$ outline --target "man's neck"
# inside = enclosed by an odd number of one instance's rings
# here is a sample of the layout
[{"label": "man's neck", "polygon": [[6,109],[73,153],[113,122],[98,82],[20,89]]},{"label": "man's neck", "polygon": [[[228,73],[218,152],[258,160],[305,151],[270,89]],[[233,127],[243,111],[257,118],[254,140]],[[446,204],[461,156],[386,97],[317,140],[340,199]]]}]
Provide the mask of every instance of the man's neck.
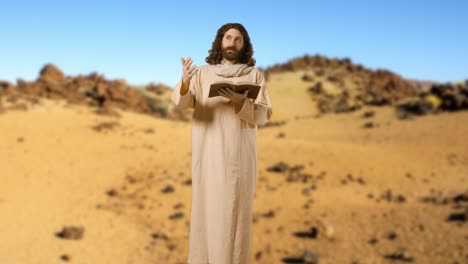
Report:
[{"label": "man's neck", "polygon": [[221,62],[221,64],[229,65],[233,65],[236,64],[236,61],[234,61],[226,60],[224,57]]}]

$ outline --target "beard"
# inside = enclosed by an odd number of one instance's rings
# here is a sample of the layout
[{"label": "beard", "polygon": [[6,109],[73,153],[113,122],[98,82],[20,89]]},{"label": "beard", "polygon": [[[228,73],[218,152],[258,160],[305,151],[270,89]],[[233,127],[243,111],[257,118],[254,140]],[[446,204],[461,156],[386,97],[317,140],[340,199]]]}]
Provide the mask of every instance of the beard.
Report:
[{"label": "beard", "polygon": [[222,53],[222,57],[227,60],[231,61],[235,61],[237,62],[240,56],[240,55],[243,51],[243,49],[240,50],[240,51],[236,49],[237,48],[230,46],[232,47],[221,48]]}]

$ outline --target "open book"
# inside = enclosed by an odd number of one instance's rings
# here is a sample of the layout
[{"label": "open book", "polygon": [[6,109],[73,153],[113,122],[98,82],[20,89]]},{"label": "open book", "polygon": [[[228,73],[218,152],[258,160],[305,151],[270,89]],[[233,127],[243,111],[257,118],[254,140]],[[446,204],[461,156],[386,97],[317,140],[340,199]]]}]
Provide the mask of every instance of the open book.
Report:
[{"label": "open book", "polygon": [[260,86],[254,83],[247,83],[243,82],[235,84],[231,82],[224,81],[222,82],[216,82],[210,85],[209,97],[212,97],[221,96],[218,92],[220,88],[228,87],[235,92],[243,94],[246,90],[250,90],[249,91],[247,95],[247,98],[255,99],[258,95],[260,88]]}]

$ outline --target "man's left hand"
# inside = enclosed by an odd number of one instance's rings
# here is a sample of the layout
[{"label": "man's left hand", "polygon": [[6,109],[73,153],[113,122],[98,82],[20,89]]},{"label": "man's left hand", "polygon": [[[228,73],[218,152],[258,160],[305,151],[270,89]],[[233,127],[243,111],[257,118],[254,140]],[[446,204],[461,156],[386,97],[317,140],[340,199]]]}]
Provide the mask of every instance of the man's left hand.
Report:
[{"label": "man's left hand", "polygon": [[234,103],[237,105],[239,105],[243,104],[245,99],[247,98],[248,90],[247,90],[242,94],[232,91],[231,89],[226,87],[227,88],[222,88],[219,90],[219,94],[229,99]]}]

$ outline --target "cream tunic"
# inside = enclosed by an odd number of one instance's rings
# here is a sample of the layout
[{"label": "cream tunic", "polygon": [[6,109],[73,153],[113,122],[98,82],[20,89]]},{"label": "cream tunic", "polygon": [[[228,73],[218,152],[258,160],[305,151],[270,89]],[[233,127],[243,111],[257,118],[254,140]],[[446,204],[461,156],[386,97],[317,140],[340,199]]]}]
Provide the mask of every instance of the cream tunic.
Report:
[{"label": "cream tunic", "polygon": [[[174,104],[181,109],[194,108],[192,126],[192,199],[188,264],[249,264],[252,231],[252,213],[257,174],[257,146],[256,141],[257,125],[265,124],[270,118],[272,113],[272,104],[266,87],[263,73],[255,68],[247,74],[239,77],[222,77],[215,74],[213,65],[198,66],[198,72],[192,77],[189,87],[189,91],[184,96],[180,96],[181,80],[176,86],[171,97]],[[210,84],[224,79],[235,83],[240,82],[252,82],[262,86],[256,99],[246,99],[240,111],[236,114],[234,104],[228,99],[223,96],[208,98]]]}]

